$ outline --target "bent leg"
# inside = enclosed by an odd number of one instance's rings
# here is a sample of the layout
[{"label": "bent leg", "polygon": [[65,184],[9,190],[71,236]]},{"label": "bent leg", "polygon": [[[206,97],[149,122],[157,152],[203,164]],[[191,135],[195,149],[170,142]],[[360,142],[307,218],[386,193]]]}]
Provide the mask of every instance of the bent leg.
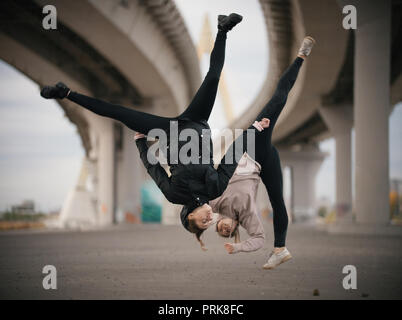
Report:
[{"label": "bent leg", "polygon": [[171,118],[161,117],[149,114],[139,111],[103,101],[98,99],[89,97],[72,91],[68,96],[68,99],[95,113],[99,115],[117,120],[123,123],[130,129],[146,134],[152,129],[157,128],[167,131],[169,128]]},{"label": "bent leg", "polygon": [[194,121],[204,120],[207,121],[211,113],[216,98],[220,75],[223,68],[225,58],[226,36],[226,32],[218,31],[213,50],[212,50],[210,58],[210,65],[209,70],[202,84],[188,107],[178,118],[187,118]]},{"label": "bent leg", "polygon": [[279,155],[275,147],[272,146],[270,151],[262,163],[260,163],[262,168],[260,176],[267,190],[273,210],[274,238],[275,236],[274,245],[276,247],[283,247],[285,246],[288,223],[288,216],[283,196],[283,181]]}]

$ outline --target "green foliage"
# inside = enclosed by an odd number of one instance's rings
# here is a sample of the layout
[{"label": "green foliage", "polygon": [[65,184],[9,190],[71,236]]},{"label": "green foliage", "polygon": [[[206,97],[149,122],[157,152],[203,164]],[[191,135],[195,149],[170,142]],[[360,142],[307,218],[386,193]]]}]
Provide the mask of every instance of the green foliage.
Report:
[{"label": "green foliage", "polygon": [[28,214],[16,213],[8,211],[7,212],[3,212],[0,216],[0,221],[23,221],[36,222],[41,220],[47,215],[42,213]]},{"label": "green foliage", "polygon": [[318,216],[323,217],[323,218],[326,217],[327,213],[327,208],[323,206],[321,206],[318,210]]}]

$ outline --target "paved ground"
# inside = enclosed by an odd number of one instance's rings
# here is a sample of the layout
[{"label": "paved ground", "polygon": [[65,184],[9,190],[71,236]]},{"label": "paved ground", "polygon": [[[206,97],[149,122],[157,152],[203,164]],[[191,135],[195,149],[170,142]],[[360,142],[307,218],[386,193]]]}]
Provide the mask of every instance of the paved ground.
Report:
[{"label": "paved ground", "polygon": [[[402,299],[402,237],[393,237],[328,235],[308,226],[292,225],[289,230],[288,247],[294,258],[277,269],[269,271],[261,269],[272,242],[272,225],[266,225],[268,237],[265,248],[254,253],[230,255],[225,254],[223,247],[224,240],[215,236],[214,231],[208,231],[205,238],[209,251],[202,252],[194,238],[179,226],[136,225],[115,227],[99,231],[75,232],[0,232],[0,299],[385,299]],[[58,289],[45,291],[42,287],[42,268],[46,265],[55,265],[58,273]],[[342,267],[349,264],[357,267],[357,290],[345,291],[342,286]],[[319,290],[319,296],[312,296],[315,289]]]}]

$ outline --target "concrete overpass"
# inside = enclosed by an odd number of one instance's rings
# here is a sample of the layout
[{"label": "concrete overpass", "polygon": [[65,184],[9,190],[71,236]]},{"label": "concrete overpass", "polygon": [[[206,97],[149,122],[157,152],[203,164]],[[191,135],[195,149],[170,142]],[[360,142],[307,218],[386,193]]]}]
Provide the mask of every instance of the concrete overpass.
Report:
[{"label": "concrete overpass", "polygon": [[[91,0],[77,1],[58,0],[51,2],[57,9],[57,30],[43,30],[42,25],[42,9],[46,1],[17,1],[1,1],[0,58],[16,68],[39,85],[51,84],[61,80],[66,83],[74,90],[110,101],[161,115],[175,115],[182,111],[200,84],[200,72],[196,52],[182,18],[173,1],[154,0],[150,1]],[[61,213],[66,222],[78,225],[106,225],[116,221],[116,212],[129,213],[139,212],[140,204],[139,186],[146,177],[132,139],[132,132],[115,121],[97,116],[63,99],[61,106],[69,120],[76,125],[86,154],[80,179],[76,189],[69,195]],[[92,188],[88,188],[86,182],[89,178]]]},{"label": "concrete overpass", "polygon": [[[262,90],[244,114],[231,124],[232,128],[247,127],[272,94],[281,74],[294,58],[302,38],[306,35],[311,35],[317,40],[317,44],[302,70],[285,108],[278,121],[273,138],[280,151],[283,166],[289,166],[292,170],[292,210],[295,217],[312,216],[314,209],[314,183],[316,174],[325,156],[318,148],[318,142],[332,136],[336,142],[336,202],[338,210],[344,212],[353,209],[357,223],[369,227],[389,224],[388,118],[393,106],[402,99],[401,50],[400,46],[402,13],[402,3],[398,1],[387,1],[285,0],[259,0],[266,22],[270,53],[269,70]],[[345,30],[342,25],[342,7],[348,4],[354,5],[357,10],[357,31]],[[351,132],[353,126],[356,134],[355,185],[355,201],[352,200],[352,177]]]},{"label": "concrete overpass", "polygon": [[[401,99],[401,58],[399,53],[401,2],[388,0],[380,2],[320,0],[259,0],[266,22],[270,53],[269,70],[261,91],[244,114],[231,124],[232,128],[246,127],[271,96],[281,74],[293,58],[304,35],[309,34],[316,38],[317,45],[302,70],[275,131],[274,142],[279,147],[283,164],[292,168],[293,184],[291,209],[296,219],[313,215],[315,176],[325,156],[318,148],[318,142],[330,136],[335,136],[337,148],[337,204],[347,208],[352,207],[351,160],[351,128],[355,124],[356,136],[356,218],[360,222],[375,226],[388,224],[388,116],[392,105]],[[74,89],[97,97],[163,115],[172,115],[182,111],[200,83],[200,74],[196,52],[182,19],[173,1],[149,0],[88,0],[77,2],[61,0],[53,2],[58,10],[58,31],[44,31],[41,26],[41,9],[45,1],[4,1],[0,4],[2,21],[0,37],[1,58],[21,71],[40,85],[52,83],[62,79]],[[130,136],[131,132],[113,121],[96,116],[64,100],[62,106],[68,118],[76,125],[86,151],[86,170],[92,178],[93,189],[89,192],[81,180],[69,204],[86,203],[85,207],[64,206],[69,215],[94,208],[88,222],[103,225],[116,220],[116,212],[134,212],[139,205],[139,184],[145,177]],[[342,8],[344,4],[356,4],[358,15],[358,30],[354,32],[342,28]],[[179,220],[174,215],[175,207],[166,204],[164,209],[174,221]],[[376,157],[371,156],[376,149]]]}]

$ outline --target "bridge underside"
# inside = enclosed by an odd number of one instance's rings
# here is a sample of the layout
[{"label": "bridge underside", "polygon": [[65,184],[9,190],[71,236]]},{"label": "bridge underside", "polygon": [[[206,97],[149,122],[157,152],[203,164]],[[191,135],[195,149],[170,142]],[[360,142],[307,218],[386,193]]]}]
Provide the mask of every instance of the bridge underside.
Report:
[{"label": "bridge underside", "polygon": [[[402,100],[402,57],[401,53],[402,21],[402,2],[395,0],[387,0],[375,3],[357,0],[350,1],[336,0],[330,1],[308,0],[259,0],[265,17],[270,50],[270,60],[267,78],[259,95],[243,115],[232,124],[231,128],[246,128],[270,98],[281,74],[293,60],[304,36],[311,35],[318,42],[304,65],[290,94],[286,106],[277,122],[272,141],[280,150],[282,165],[291,168],[293,198],[289,206],[294,213],[299,206],[306,213],[314,202],[314,186],[312,182],[325,155],[319,152],[318,142],[331,137],[336,139],[336,209],[338,213],[351,212],[353,204],[359,204],[354,212],[358,220],[370,223],[386,223],[388,207],[388,117],[395,103]],[[358,29],[353,31],[342,28],[342,7],[348,4],[356,5],[358,17]],[[355,126],[357,156],[355,168],[366,168],[355,173],[357,196],[353,203],[352,196],[351,130]],[[381,144],[381,157],[370,156],[368,152],[376,147],[367,148],[370,143]],[[379,184],[384,192],[379,196],[371,186]],[[300,195],[310,199],[307,203]],[[261,203],[267,203],[266,195]],[[381,75],[389,80],[380,80]],[[386,97],[390,91],[390,100]]]},{"label": "bridge underside", "polygon": [[[328,93],[324,93],[321,97],[321,105],[334,107],[348,105],[352,106],[354,99],[353,95],[354,81],[355,38],[354,31],[349,31],[346,49],[344,55],[344,60],[340,69],[334,86]],[[400,40],[402,37],[402,3],[399,1],[392,1],[391,8],[392,17],[391,22],[391,67],[390,82],[394,97],[391,102],[393,105],[401,99],[402,95],[396,92],[402,92],[400,80],[402,69],[402,56],[400,53],[402,50],[402,44]],[[285,148],[297,144],[305,144],[314,143],[330,136],[329,129],[321,115],[318,111],[313,113],[310,118],[301,123],[294,129],[287,133],[285,137],[280,138],[275,141],[277,145]],[[313,55],[312,59],[317,58]]]},{"label": "bridge underside", "polygon": [[[77,1],[56,0],[52,3],[57,9],[57,30],[45,30],[42,26],[44,1],[5,0],[0,2],[0,58],[20,71],[40,86],[53,84],[60,80],[66,83],[72,90],[114,103],[166,116],[176,115],[183,110],[200,83],[200,72],[196,52],[182,18],[172,0],[145,2],[135,0],[121,1],[117,0],[97,1],[88,0]],[[117,220],[117,215],[140,213],[140,185],[148,176],[144,175],[130,130],[110,119],[98,116],[64,98],[59,103],[69,120],[77,126],[86,154],[80,179],[68,196],[62,211],[62,216],[101,225],[109,224]],[[88,189],[85,181],[89,181],[92,188]]]},{"label": "bridge underside", "polygon": [[[130,105],[141,105],[143,99],[138,91],[112,64],[76,33],[59,21],[57,27],[59,32],[50,32],[41,28],[43,16],[41,7],[34,2],[17,0],[18,1],[1,1],[0,6],[1,31],[8,37],[21,44],[27,49],[47,60],[49,64],[56,66],[83,88],[85,88],[95,96],[105,100],[117,103],[123,101],[130,102]],[[68,107],[67,103],[61,101],[61,105],[70,121],[76,124],[84,147],[87,153],[91,148],[87,121],[80,111]],[[49,83],[44,83],[44,77],[39,75],[27,74],[32,80],[42,86]],[[19,64],[8,61],[7,62],[19,69]]]},{"label": "bridge underside", "polygon": [[[40,85],[50,84],[57,79],[66,79],[73,89],[109,101],[163,115],[175,115],[183,109],[199,85],[200,78],[197,56],[182,19],[172,1],[111,0],[107,1],[86,0],[79,3],[62,0],[54,0],[60,12],[57,32],[47,31],[42,28],[43,15],[41,9],[44,0],[29,1],[0,1],[1,32],[0,37],[1,58],[18,69]],[[303,183],[309,185],[310,193],[304,195],[296,206],[309,207],[301,202],[305,199],[313,199],[313,179],[325,155],[318,150],[317,142],[329,136],[335,136],[338,150],[350,150],[349,132],[354,120],[349,115],[355,101],[356,85],[356,63],[361,61],[361,55],[356,52],[358,45],[355,32],[344,30],[341,25],[342,17],[341,0],[307,0],[260,0],[267,27],[270,49],[269,71],[262,90],[245,113],[231,125],[232,128],[247,127],[271,96],[281,74],[293,59],[303,37],[308,33],[316,38],[317,44],[312,54],[303,67],[275,129],[273,140],[280,150],[284,165],[291,166],[301,190],[305,189]],[[125,172],[129,171],[135,152],[127,142],[131,133],[112,121],[97,117],[63,100],[61,105],[70,121],[76,124],[90,163],[96,164],[92,171],[99,175],[99,205],[108,217],[115,207],[115,199],[123,192],[117,192],[117,175],[123,181]],[[402,99],[402,59],[400,53],[402,45],[399,40],[402,36],[402,5],[400,1],[389,1],[391,12],[390,71],[391,104]],[[126,181],[118,188],[122,190],[139,189]],[[347,170],[339,176],[350,176],[350,166],[346,165]],[[344,156],[341,160],[345,165],[350,154]],[[134,195],[127,193],[123,202]],[[349,118],[339,121],[339,114]]]}]

